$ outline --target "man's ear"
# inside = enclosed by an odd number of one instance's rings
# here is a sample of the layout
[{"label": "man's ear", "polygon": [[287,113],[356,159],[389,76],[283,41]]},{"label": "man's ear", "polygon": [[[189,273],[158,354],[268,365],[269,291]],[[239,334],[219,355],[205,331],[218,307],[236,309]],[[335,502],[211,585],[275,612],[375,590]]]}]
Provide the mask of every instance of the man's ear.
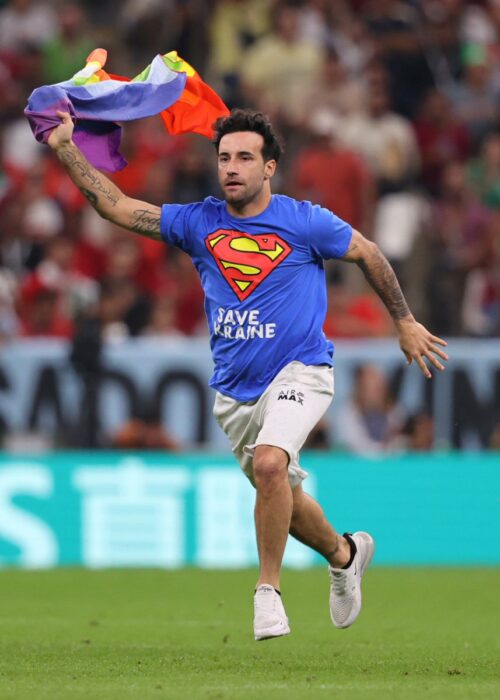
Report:
[{"label": "man's ear", "polygon": [[265,179],[269,179],[274,175],[277,165],[277,161],[273,159],[268,161],[265,164],[264,175]]}]

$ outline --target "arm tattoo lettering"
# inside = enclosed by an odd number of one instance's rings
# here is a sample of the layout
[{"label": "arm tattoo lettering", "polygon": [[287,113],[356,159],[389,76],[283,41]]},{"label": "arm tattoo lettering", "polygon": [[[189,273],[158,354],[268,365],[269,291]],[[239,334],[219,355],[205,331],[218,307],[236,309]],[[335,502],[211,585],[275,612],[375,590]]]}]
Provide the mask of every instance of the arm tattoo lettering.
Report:
[{"label": "arm tattoo lettering", "polygon": [[[127,198],[114,183],[109,180],[91,165],[73,142],[61,146],[57,151],[58,156],[73,181],[89,202],[103,218],[110,220],[118,225],[158,241],[162,240],[160,234],[160,220],[161,208]],[[145,207],[132,211],[133,206],[140,206]]]},{"label": "arm tattoo lettering", "polygon": [[384,303],[392,317],[396,321],[411,315],[411,313],[392,267],[380,251],[377,249],[370,258],[368,263],[365,258],[358,263],[368,281],[380,297]]},{"label": "arm tattoo lettering", "polygon": [[[106,178],[102,179],[98,171],[92,167],[89,163],[84,160],[79,159],[78,153],[70,148],[66,148],[60,152],[60,159],[70,172],[74,173],[77,176],[78,180],[82,179],[87,186],[85,187],[77,182],[79,189],[94,207],[97,207],[99,203],[99,195],[102,195],[113,208],[118,203],[118,197],[113,191],[114,187],[111,182],[106,183]],[[90,193],[94,197],[89,197]],[[91,189],[87,189],[90,185]]]},{"label": "arm tattoo lettering", "polygon": [[151,238],[155,240],[161,241],[160,228],[160,216],[154,212],[144,209],[138,209],[133,212],[130,228],[133,231]]}]

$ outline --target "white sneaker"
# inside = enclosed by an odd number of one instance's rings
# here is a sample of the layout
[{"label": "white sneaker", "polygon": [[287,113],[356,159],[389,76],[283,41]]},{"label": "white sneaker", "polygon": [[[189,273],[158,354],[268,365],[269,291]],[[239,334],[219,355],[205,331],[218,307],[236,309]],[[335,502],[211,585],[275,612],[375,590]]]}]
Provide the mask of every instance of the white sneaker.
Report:
[{"label": "white sneaker", "polygon": [[361,579],[373,556],[375,547],[373,538],[367,532],[357,532],[349,536],[355,543],[357,551],[349,569],[335,568],[329,565],[328,569],[331,581],[330,592],[330,613],[333,624],[338,628],[346,628],[353,624],[360,612],[362,599],[361,592]]},{"label": "white sneaker", "polygon": [[265,584],[260,584],[257,589],[254,596],[254,632],[255,640],[258,641],[286,635],[290,633],[290,628],[281,597],[271,585]]}]

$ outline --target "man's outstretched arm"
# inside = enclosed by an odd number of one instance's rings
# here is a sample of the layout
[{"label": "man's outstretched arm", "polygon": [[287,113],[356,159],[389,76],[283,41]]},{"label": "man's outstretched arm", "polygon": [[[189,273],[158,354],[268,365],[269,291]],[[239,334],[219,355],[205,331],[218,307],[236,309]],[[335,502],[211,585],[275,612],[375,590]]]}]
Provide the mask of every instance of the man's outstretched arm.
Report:
[{"label": "man's outstretched arm", "polygon": [[446,341],[433,335],[421,324],[417,322],[411,313],[393,269],[376,244],[366,239],[358,232],[354,230],[349,249],[342,259],[348,262],[354,262],[360,267],[370,284],[385,304],[397,328],[400,346],[410,365],[414,359],[426,377],[430,378],[431,374],[424,360],[426,357],[438,370],[445,370],[438,357],[447,361],[448,357],[438,346],[447,346]]},{"label": "man's outstretched arm", "polygon": [[128,197],[110,180],[90,164],[72,140],[73,124],[70,115],[66,113],[58,112],[62,123],[52,131],[48,140],[48,144],[55,152],[74,183],[100,215],[118,225],[135,232],[160,241],[160,223],[161,207]]}]

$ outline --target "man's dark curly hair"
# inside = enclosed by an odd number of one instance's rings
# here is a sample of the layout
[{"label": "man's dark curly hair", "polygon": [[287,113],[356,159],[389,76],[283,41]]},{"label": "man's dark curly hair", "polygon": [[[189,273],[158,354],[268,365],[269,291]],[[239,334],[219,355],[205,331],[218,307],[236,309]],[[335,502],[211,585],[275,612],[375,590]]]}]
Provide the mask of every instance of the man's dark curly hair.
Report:
[{"label": "man's dark curly hair", "polygon": [[262,113],[247,109],[242,109],[236,108],[231,111],[230,115],[218,118],[213,126],[214,132],[214,137],[213,142],[217,151],[221,140],[224,135],[231,133],[248,131],[260,134],[263,138],[264,142],[262,152],[264,161],[275,160],[277,163],[283,151],[283,145],[280,137],[274,132],[271,124],[267,117]]}]

